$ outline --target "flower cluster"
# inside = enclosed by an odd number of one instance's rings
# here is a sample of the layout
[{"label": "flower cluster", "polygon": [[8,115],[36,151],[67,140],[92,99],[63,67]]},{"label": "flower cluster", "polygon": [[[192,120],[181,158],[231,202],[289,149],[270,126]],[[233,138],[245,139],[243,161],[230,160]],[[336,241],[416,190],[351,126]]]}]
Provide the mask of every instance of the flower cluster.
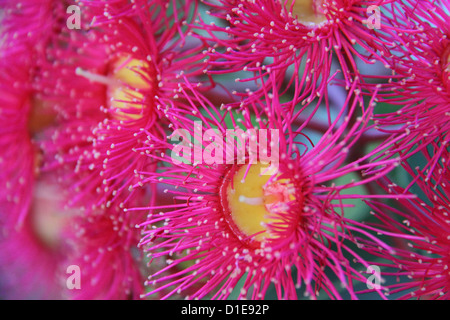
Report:
[{"label": "flower cluster", "polygon": [[[440,0],[133,0],[19,0],[1,0],[0,17],[0,297],[10,299],[357,299],[368,296],[377,299],[406,298],[449,299],[449,267],[450,135],[450,4]],[[370,273],[380,269],[372,283]]]}]

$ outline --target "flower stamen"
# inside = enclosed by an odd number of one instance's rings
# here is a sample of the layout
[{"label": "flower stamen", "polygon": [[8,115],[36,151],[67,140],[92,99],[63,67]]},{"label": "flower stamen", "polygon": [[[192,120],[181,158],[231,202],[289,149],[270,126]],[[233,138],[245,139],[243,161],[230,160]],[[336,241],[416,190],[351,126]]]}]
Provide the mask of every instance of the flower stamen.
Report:
[{"label": "flower stamen", "polygon": [[449,45],[444,52],[443,56],[442,57],[442,79],[444,86],[448,89],[446,90],[450,90],[450,45]]}]

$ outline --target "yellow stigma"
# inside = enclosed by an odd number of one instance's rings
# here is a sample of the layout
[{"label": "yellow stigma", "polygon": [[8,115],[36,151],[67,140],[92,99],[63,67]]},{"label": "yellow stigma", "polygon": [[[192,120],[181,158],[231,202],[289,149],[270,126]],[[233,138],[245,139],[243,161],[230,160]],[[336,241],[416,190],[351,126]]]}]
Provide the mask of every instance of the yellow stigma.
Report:
[{"label": "yellow stigma", "polygon": [[[292,7],[292,12],[293,16],[297,16],[298,21],[305,24],[315,24],[317,25],[328,20],[322,12],[321,9],[324,0],[296,0]],[[292,0],[288,0],[286,3],[286,9],[290,10],[291,6],[294,1]]]},{"label": "yellow stigma", "polygon": [[145,92],[151,89],[149,73],[149,64],[144,61],[127,57],[122,57],[114,63],[114,69],[111,74],[111,75],[115,81],[108,85],[107,96],[110,103],[110,108],[116,111],[116,119],[121,120],[138,119],[142,117],[144,110],[144,106],[143,101]]},{"label": "yellow stigma", "polygon": [[231,219],[235,226],[244,237],[251,237],[258,242],[262,242],[266,239],[273,239],[278,236],[269,232],[267,225],[270,224],[286,225],[281,217],[276,215],[277,212],[286,212],[288,206],[288,202],[295,200],[294,193],[295,189],[292,183],[287,179],[274,179],[275,177],[268,175],[261,175],[265,167],[260,164],[254,164],[248,169],[247,165],[240,167],[230,178],[232,182],[228,182],[221,196],[226,197],[225,203]]}]

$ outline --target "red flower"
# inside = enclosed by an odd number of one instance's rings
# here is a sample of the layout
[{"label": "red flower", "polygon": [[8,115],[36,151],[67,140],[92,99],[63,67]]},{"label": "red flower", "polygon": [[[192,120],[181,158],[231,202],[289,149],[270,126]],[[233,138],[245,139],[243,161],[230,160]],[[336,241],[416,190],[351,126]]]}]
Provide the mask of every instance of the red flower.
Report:
[{"label": "red flower", "polygon": [[39,143],[47,133],[54,120],[54,112],[49,104],[43,101],[40,94],[40,84],[36,79],[39,73],[39,62],[44,58],[44,49],[54,32],[51,25],[57,25],[59,8],[61,4],[50,1],[39,3],[35,1],[23,1],[19,3],[12,1],[3,1],[5,15],[2,19],[2,38],[0,50],[0,109],[0,163],[3,168],[0,173],[0,203],[2,219],[19,226],[24,222],[30,208],[35,178],[39,173],[41,162],[41,153],[39,149]]},{"label": "red flower", "polygon": [[[283,107],[276,94],[266,96],[266,100],[248,104],[240,113],[224,106],[219,110],[207,100],[197,95],[202,104],[192,104],[192,113],[180,113],[174,125],[174,136],[182,143],[172,144],[161,141],[168,148],[168,152],[150,157],[162,161],[162,166],[155,172],[142,172],[143,182],[167,185],[165,193],[173,195],[173,203],[156,204],[139,208],[127,208],[127,211],[151,210],[148,220],[142,224],[143,236],[141,243],[152,262],[167,258],[168,266],[150,274],[147,284],[151,288],[145,297],[161,291],[168,292],[163,298],[167,298],[174,294],[185,294],[189,299],[209,297],[223,299],[228,297],[240,280],[243,285],[238,298],[263,299],[270,285],[274,285],[279,299],[297,299],[296,289],[304,285],[305,295],[315,298],[321,291],[334,300],[342,297],[333,280],[337,278],[353,298],[357,298],[353,288],[353,280],[366,281],[345,256],[344,252],[367,265],[351,247],[354,233],[371,235],[345,216],[345,199],[366,197],[358,194],[344,194],[344,190],[373,180],[390,170],[396,161],[364,164],[371,154],[346,164],[345,160],[349,151],[355,144],[367,125],[371,109],[350,125],[351,116],[362,97],[354,92],[355,84],[350,92],[357,96],[348,107],[350,114],[340,113],[317,144],[310,148],[307,135],[289,128],[289,123],[284,120]],[[269,171],[270,175],[262,175],[266,154],[251,152],[253,142],[261,149],[270,146],[272,158],[279,152],[278,171]],[[338,185],[332,183],[335,179],[357,171],[369,169],[373,172],[359,181]],[[263,129],[279,131],[279,139],[271,135],[265,143],[260,136],[253,141],[251,131]],[[242,128],[236,133],[239,138],[244,133],[251,136],[246,140],[233,141],[231,145],[226,133],[230,126]],[[202,134],[196,121],[200,121],[206,131]],[[182,269],[168,275],[175,268]],[[324,271],[329,269],[334,276]]]},{"label": "red flower", "polygon": [[0,244],[2,249],[0,253],[0,267],[2,298],[7,299],[64,299],[67,262],[67,258],[72,249],[68,242],[69,237],[68,226],[74,211],[66,211],[64,202],[67,196],[64,191],[60,190],[54,176],[41,175],[40,179],[33,183],[33,189],[30,196],[31,200],[26,215],[19,228],[15,225],[14,221],[1,219]]},{"label": "red flower", "polygon": [[[390,44],[389,35],[391,28],[384,23],[384,17],[378,15],[380,25],[373,25],[372,12],[369,8],[377,8],[393,1],[329,0],[307,0],[285,1],[263,0],[249,1],[220,0],[219,3],[207,3],[212,8],[207,12],[221,23],[202,21],[198,33],[199,38],[209,42],[211,47],[208,51],[211,67],[210,74],[216,74],[246,71],[257,73],[256,77],[245,73],[237,75],[236,82],[257,81],[260,73],[265,75],[271,72],[276,72],[275,84],[280,92],[288,90],[294,91],[299,102],[305,100],[309,103],[316,94],[325,94],[326,86],[333,71],[333,55],[336,58],[348,89],[354,81],[360,81],[358,68],[356,64],[356,56],[366,63],[374,63],[373,59],[384,61],[383,55],[388,53],[386,46]],[[256,88],[251,88],[251,94],[262,94],[263,90],[258,82]],[[387,34],[375,34],[375,27],[383,29]],[[280,86],[287,76],[286,87]],[[245,92],[240,94],[246,96]]]},{"label": "red flower", "polygon": [[[394,276],[398,283],[389,286],[390,294],[399,294],[401,299],[417,298],[422,299],[439,299],[448,300],[450,296],[450,278],[448,270],[450,259],[450,220],[448,216],[450,208],[449,204],[450,192],[450,178],[446,163],[440,162],[432,172],[431,179],[427,179],[427,173],[422,173],[405,162],[403,166],[413,180],[407,187],[401,187],[385,179],[384,187],[394,195],[401,196],[391,205],[380,202],[369,202],[379,220],[378,229],[384,229],[388,237],[386,241],[391,240],[397,242],[393,251],[388,252],[376,246],[367,245],[366,249],[386,259],[383,265],[394,271],[386,271],[386,277]],[[432,157],[432,152],[423,152],[421,153],[428,162]],[[419,191],[412,193],[413,188]],[[409,198],[402,196],[409,194]],[[418,195],[412,199],[411,195]],[[403,238],[403,242],[398,240]]]},{"label": "red flower", "polygon": [[[430,178],[434,168],[443,157],[448,157],[443,161],[450,162],[447,151],[450,140],[450,112],[450,64],[450,28],[448,23],[450,6],[448,2],[442,1],[403,1],[392,7],[389,14],[390,23],[393,27],[406,30],[392,35],[393,46],[390,54],[387,58],[387,66],[392,69],[392,76],[380,78],[387,80],[385,84],[380,84],[378,100],[390,105],[393,111],[376,115],[375,120],[380,130],[391,135],[390,141],[397,140],[397,144],[387,155],[400,152],[411,155],[427,148],[429,144],[439,145],[434,155],[422,170],[422,172],[429,171],[428,178]],[[403,139],[399,140],[399,135],[404,135]]]},{"label": "red flower", "polygon": [[[87,211],[123,204],[115,201],[123,194],[122,201],[126,203],[134,191],[129,188],[140,180],[136,173],[144,169],[149,170],[154,165],[142,152],[146,138],[144,130],[150,131],[156,136],[163,137],[168,124],[167,118],[184,104],[177,96],[181,77],[186,77],[199,81],[198,76],[203,75],[202,47],[197,44],[190,48],[179,32],[192,1],[183,4],[177,2],[177,15],[173,15],[167,5],[170,1],[161,1],[153,3],[142,2],[140,6],[130,5],[126,0],[107,4],[95,2],[80,2],[84,19],[82,30],[65,32],[56,40],[54,48],[50,49],[50,57],[46,67],[45,85],[48,93],[47,98],[59,106],[59,115],[62,119],[51,140],[43,146],[46,154],[46,170],[62,169],[68,187],[75,191],[72,203],[84,206]],[[93,193],[99,196],[90,197]],[[146,152],[152,152],[148,147]]]},{"label": "red flower", "polygon": [[80,288],[76,290],[66,290],[65,294],[67,298],[87,300],[113,300],[138,299],[144,291],[144,280],[142,254],[137,248],[140,234],[134,226],[144,218],[135,214],[124,214],[121,208],[114,206],[102,211],[94,211],[89,216],[79,215],[72,217],[70,222],[71,226],[67,241],[71,244],[72,250],[67,256],[65,264],[78,266],[80,271]]}]

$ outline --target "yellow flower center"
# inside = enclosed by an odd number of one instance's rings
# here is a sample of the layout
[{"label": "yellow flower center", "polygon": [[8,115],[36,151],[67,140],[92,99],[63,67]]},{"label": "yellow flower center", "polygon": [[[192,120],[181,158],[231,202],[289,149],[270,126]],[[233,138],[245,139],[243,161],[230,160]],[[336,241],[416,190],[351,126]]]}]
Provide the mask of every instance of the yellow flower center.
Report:
[{"label": "yellow flower center", "polygon": [[[278,232],[273,232],[274,228],[286,228],[286,223],[282,216],[288,212],[290,202],[295,200],[295,190],[294,186],[289,179],[280,179],[276,176],[261,174],[266,168],[260,164],[254,164],[249,167],[246,165],[240,167],[238,170],[229,172],[222,187],[222,198],[224,207],[228,214],[232,229],[238,233],[242,238],[250,238],[259,242],[263,242],[268,239],[274,239],[279,237]],[[268,225],[273,226],[268,229]]]},{"label": "yellow flower center", "polygon": [[110,108],[116,111],[117,119],[121,120],[134,119],[138,119],[142,117],[144,110],[144,106],[145,92],[151,89],[149,73],[149,65],[146,61],[122,57],[114,64],[114,69],[111,75],[116,81],[108,86],[107,91],[107,96],[110,103]]},{"label": "yellow flower center", "polygon": [[79,68],[76,69],[76,74],[86,78],[94,82],[105,84],[107,87],[107,101],[109,109],[114,114],[113,118],[117,120],[136,120],[142,118],[144,114],[148,111],[145,107],[145,99],[146,93],[153,88],[154,79],[151,77],[152,73],[150,64],[143,60],[135,59],[130,56],[126,56],[122,55],[112,63],[112,71],[107,75],[101,75]]},{"label": "yellow flower center", "polygon": [[325,16],[322,11],[323,0],[288,0],[286,4],[286,9],[290,10],[292,4],[292,14],[297,17],[298,21],[304,24],[313,24],[317,25],[328,20]]}]

